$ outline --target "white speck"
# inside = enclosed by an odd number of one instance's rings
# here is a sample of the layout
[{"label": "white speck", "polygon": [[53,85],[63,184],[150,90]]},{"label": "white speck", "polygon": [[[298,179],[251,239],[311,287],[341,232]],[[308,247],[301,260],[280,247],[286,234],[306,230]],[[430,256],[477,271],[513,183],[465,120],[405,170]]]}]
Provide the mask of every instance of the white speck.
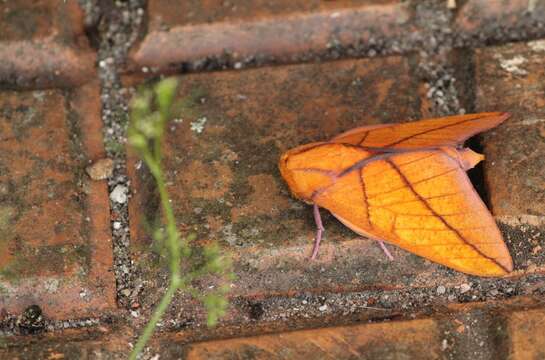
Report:
[{"label": "white speck", "polygon": [[138,318],[139,316],[139,312],[137,311],[130,311],[131,316],[135,318]]},{"label": "white speck", "polygon": [[307,300],[303,300],[302,303],[304,305],[306,305],[308,303]]},{"label": "white speck", "polygon": [[530,48],[534,51],[538,52],[539,51],[545,51],[545,40],[542,39],[542,40],[531,41],[527,43]]},{"label": "white speck", "polygon": [[227,224],[227,225],[223,227],[222,232],[225,238],[225,240],[228,244],[232,246],[236,245],[237,241],[237,237],[235,233],[233,231],[233,225],[231,224]]},{"label": "white speck", "polygon": [[471,289],[471,285],[466,283],[460,285],[460,291],[462,294],[470,290]]},{"label": "white speck", "polygon": [[121,228],[121,223],[116,221],[117,222],[113,222],[113,227],[116,231],[117,230]]},{"label": "white speck", "polygon": [[520,122],[520,124],[526,126],[531,126],[540,123],[545,123],[545,118],[531,118],[529,119],[525,119]]},{"label": "white speck", "polygon": [[207,118],[206,117],[202,117],[200,118],[199,118],[195,121],[191,123],[190,128],[193,132],[194,131],[199,134],[203,132],[205,123],[207,122]]},{"label": "white speck", "polygon": [[154,355],[151,359],[150,357],[150,360],[158,360],[160,359],[160,355],[158,354]]},{"label": "white speck", "polygon": [[179,124],[183,122],[183,118],[175,118],[174,120],[173,118],[173,122],[177,124]]},{"label": "white speck", "polygon": [[331,14],[330,17],[331,18],[336,18],[340,16],[341,15],[340,12],[335,12]]},{"label": "white speck", "polygon": [[87,289],[82,289],[79,293],[80,298],[85,299],[83,300],[88,300],[90,294],[89,293]]},{"label": "white speck", "polygon": [[44,101],[45,93],[44,91],[34,91],[33,93],[33,97],[39,101],[39,102],[43,102]]},{"label": "white speck", "polygon": [[447,339],[443,339],[442,342],[441,346],[442,350],[443,351],[447,350],[448,346],[448,344]]},{"label": "white speck", "polygon": [[234,68],[236,69],[240,69],[244,66],[243,65],[241,62],[237,62],[234,64]]},{"label": "white speck", "polygon": [[241,94],[237,94],[236,97],[239,100],[246,100],[248,97],[245,95]]},{"label": "white speck", "polygon": [[511,59],[500,59],[500,64],[501,68],[510,73],[517,75],[526,75],[529,73],[524,69],[520,68],[519,66],[527,62],[527,59],[520,55],[518,55]]},{"label": "white speck", "polygon": [[149,72],[149,68],[147,67],[142,67],[141,71],[144,73],[148,73]]},{"label": "white speck", "polygon": [[47,292],[52,293],[53,293],[57,292],[59,285],[59,280],[55,279],[50,279],[45,281],[45,288]]},{"label": "white speck", "polygon": [[319,311],[323,312],[327,310],[328,308],[329,307],[325,304],[319,307]]},{"label": "white speck", "polygon": [[438,286],[436,291],[438,295],[442,295],[445,294],[446,290],[447,289],[443,286],[441,285],[439,286]]},{"label": "white speck", "polygon": [[127,194],[128,190],[125,186],[121,185],[117,185],[113,190],[110,195],[110,199],[114,202],[120,203],[122,204],[126,202],[127,200]]}]

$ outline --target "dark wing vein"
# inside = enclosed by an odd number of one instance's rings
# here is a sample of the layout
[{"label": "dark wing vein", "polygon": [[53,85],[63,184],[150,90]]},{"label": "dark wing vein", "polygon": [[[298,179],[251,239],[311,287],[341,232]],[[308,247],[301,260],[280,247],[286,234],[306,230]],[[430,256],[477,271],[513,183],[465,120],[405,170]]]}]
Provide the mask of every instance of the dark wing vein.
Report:
[{"label": "dark wing vein", "polygon": [[358,176],[362,192],[363,198],[363,205],[365,209],[366,216],[367,222],[370,227],[373,227],[373,225],[370,221],[369,216],[369,206],[366,187],[363,177],[363,169],[359,169]]},{"label": "dark wing vein", "polygon": [[452,127],[468,122],[477,120],[482,118],[483,117],[479,117],[477,118],[473,118],[459,121],[459,122],[448,124],[442,126],[429,129],[427,129],[418,133],[412,134],[386,145],[384,145],[384,147],[388,147],[397,145],[411,139],[424,134],[430,133],[447,128]]},{"label": "dark wing vein", "polygon": [[362,145],[366,139],[369,134],[369,131],[366,131],[363,135],[361,140],[358,143],[358,145]]},{"label": "dark wing vein", "polygon": [[494,263],[505,271],[509,273],[509,270],[495,259],[485,254],[478,248],[473,244],[468,241],[458,230],[451,225],[444,219],[442,215],[438,214],[430,205],[415,189],[411,183],[397,166],[396,164],[389,159],[384,160],[396,171],[402,180],[405,184],[410,190],[425,206],[429,211],[433,214],[449,229],[463,242],[483,257],[489,260]]}]

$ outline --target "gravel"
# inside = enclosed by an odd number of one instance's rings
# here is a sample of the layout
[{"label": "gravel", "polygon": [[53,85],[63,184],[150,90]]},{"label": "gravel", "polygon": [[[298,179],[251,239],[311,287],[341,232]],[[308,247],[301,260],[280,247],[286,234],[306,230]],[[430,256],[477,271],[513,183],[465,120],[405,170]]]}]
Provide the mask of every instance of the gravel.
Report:
[{"label": "gravel", "polygon": [[[111,192],[110,195],[110,200],[115,203],[120,204],[124,204],[126,203],[128,198],[127,194],[128,190],[127,186],[121,184],[117,184]],[[117,230],[121,229],[122,224],[118,221],[113,224],[113,230]]]},{"label": "gravel", "polygon": [[110,200],[114,254],[114,269],[116,277],[118,296],[118,305],[129,310],[134,302],[137,294],[134,290],[134,281],[135,275],[129,249],[130,240],[127,199],[130,192],[130,184],[127,174],[125,146],[126,148],[126,130],[128,119],[128,102],[132,94],[130,90],[123,88],[120,77],[120,70],[125,63],[127,52],[137,37],[143,24],[145,4],[144,0],[136,0],[105,2],[100,2],[101,9],[98,1],[92,0],[88,1],[80,0],[86,12],[86,26],[97,29],[95,41],[98,47],[98,71],[101,84],[102,116],[105,147],[108,157],[113,160],[113,170],[108,179],[108,185],[110,193]]}]

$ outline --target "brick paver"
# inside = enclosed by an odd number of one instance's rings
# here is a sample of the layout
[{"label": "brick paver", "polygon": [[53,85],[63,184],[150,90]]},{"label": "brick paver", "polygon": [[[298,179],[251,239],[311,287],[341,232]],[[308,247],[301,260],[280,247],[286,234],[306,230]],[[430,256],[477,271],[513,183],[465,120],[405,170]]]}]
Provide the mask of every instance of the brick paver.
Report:
[{"label": "brick paver", "polygon": [[[193,100],[192,114],[172,123],[165,148],[165,160],[173,202],[182,233],[195,230],[200,242],[216,241],[233,256],[238,279],[232,289],[231,296],[257,300],[278,296],[292,297],[305,293],[356,291],[368,289],[401,290],[427,288],[432,295],[439,286],[455,288],[472,281],[468,276],[445,268],[391,246],[396,261],[389,261],[374,241],[363,239],[347,229],[323,210],[326,234],[318,261],[308,261],[315,231],[311,207],[292,198],[277,170],[278,157],[284,151],[297,145],[329,138],[342,131],[359,125],[421,118],[426,111],[425,91],[414,79],[411,68],[405,58],[390,57],[373,60],[351,60],[309,65],[297,65],[186,76],[181,79],[180,95]],[[155,266],[150,268],[148,254],[150,241],[144,230],[142,213],[156,214],[154,195],[149,193],[150,183],[142,168],[137,172],[133,163],[131,176],[135,191],[131,207],[131,233],[140,267],[151,284],[143,301],[143,306],[157,300],[160,274]],[[541,252],[527,254],[544,241],[539,232],[522,252],[518,244],[526,237],[509,228],[505,234],[508,241],[517,245],[517,251],[512,251],[518,273],[542,271],[545,260]],[[507,110],[499,105],[481,110]],[[486,147],[487,154],[494,158],[494,149]],[[494,195],[498,189],[491,187],[490,193]]]},{"label": "brick paver", "polygon": [[[371,55],[383,52],[390,54],[420,49],[423,45],[431,45],[426,34],[439,37],[431,41],[445,41],[459,47],[469,43],[479,45],[487,40],[508,38],[514,40],[543,36],[545,5],[538,1],[517,0],[508,2],[497,0],[448,1],[455,4],[454,8],[448,9],[446,4],[433,4],[392,0],[350,0],[346,1],[286,0],[271,2],[241,0],[188,1],[150,0],[148,4],[149,24],[147,31],[131,52],[129,68],[133,71],[171,71],[231,67],[237,68],[273,62],[287,62],[306,61],[324,56],[331,59],[341,56],[352,56]],[[438,12],[442,7],[441,14],[433,13],[432,9]]]},{"label": "brick paver", "polygon": [[228,359],[349,359],[438,359],[441,354],[441,335],[436,323],[432,320],[415,320],[413,321],[337,327],[299,331],[237,339],[201,343],[190,346],[185,359],[189,360],[206,359],[214,360]]},{"label": "brick paver", "polygon": [[376,38],[395,37],[410,29],[411,10],[407,4],[396,0],[366,0],[332,1],[285,0],[272,2],[260,1],[226,1],[216,0],[207,2],[193,1],[174,2],[166,0],[151,0],[148,5],[149,19],[149,30],[140,44],[136,46],[131,56],[134,65],[139,67],[178,68],[180,64],[197,61],[205,63],[211,58],[222,56],[233,63],[240,62],[260,62],[264,60],[287,61],[298,58],[303,54],[322,53],[336,47],[354,46],[361,42],[376,41]]},{"label": "brick paver", "polygon": [[283,332],[257,336],[237,337],[224,340],[214,340],[187,344],[183,336],[166,336],[155,343],[153,347],[163,349],[163,354],[169,358],[198,359],[293,359],[305,358],[328,359],[367,359],[371,360],[394,359],[497,359],[501,358],[524,359],[541,359],[543,354],[543,343],[545,336],[539,329],[544,319],[543,301],[522,297],[516,302],[491,302],[457,305],[451,309],[425,319],[393,321],[347,326],[337,326],[308,330]]},{"label": "brick paver", "polygon": [[510,336],[509,357],[514,360],[537,359],[541,359],[545,358],[545,336],[543,330],[543,326],[545,323],[545,309],[536,309],[532,310],[518,311],[510,314],[507,323]]},{"label": "brick paver", "polygon": [[103,156],[98,83],[94,82],[80,88],[67,91],[55,89],[35,91],[5,91],[0,93],[0,221],[0,308],[11,313],[21,313],[25,307],[35,304],[40,306],[47,318],[60,319],[88,316],[99,310],[111,309],[115,305],[114,291],[115,281],[111,272],[112,258],[107,187],[105,181],[90,181],[83,171],[89,160],[95,160]]},{"label": "brick paver", "polygon": [[42,359],[54,360],[61,359],[77,360],[82,359],[127,359],[131,332],[130,329],[118,329],[117,333],[112,332],[107,328],[103,326],[84,330],[80,329],[67,329],[61,332],[45,334],[41,335],[38,343],[35,336],[21,336],[3,339],[3,346],[0,346],[0,358],[5,359],[27,360]]},{"label": "brick paver", "polygon": [[485,180],[489,188],[490,205],[495,215],[545,215],[545,91],[543,85],[545,81],[545,40],[480,49],[476,53],[476,97],[477,109],[481,111],[493,109],[512,112],[513,116],[499,128],[483,135],[484,146],[488,156],[484,164],[485,172]]},{"label": "brick paver", "polygon": [[89,47],[89,42],[84,32],[83,12],[76,1],[52,0],[19,0],[0,2],[0,86],[4,88],[46,88],[52,86],[72,86],[82,84],[95,76],[94,66],[96,55]]},{"label": "brick paver", "polygon": [[498,30],[501,29],[511,29],[523,25],[528,25],[534,20],[542,20],[545,14],[545,5],[538,1],[516,0],[509,1],[495,0],[470,0],[468,1],[457,1],[459,7],[456,12],[456,17],[454,27],[457,33],[463,34],[463,36],[478,36],[479,32],[488,36],[492,37],[505,35],[509,36],[510,30]]},{"label": "brick paver", "polygon": [[[405,59],[393,57],[375,60],[341,61],[318,65],[299,65],[233,72],[187,76],[182,79],[180,95],[194,99],[193,115],[172,124],[165,146],[165,161],[173,203],[182,231],[196,230],[200,242],[215,241],[234,255],[239,280],[232,292],[237,295],[264,296],[309,290],[346,289],[374,286],[394,287],[429,277],[439,268],[402,251],[394,251],[397,261],[389,262],[375,242],[360,239],[324,212],[327,235],[319,260],[313,263],[308,262],[315,229],[311,208],[292,198],[277,169],[278,158],[282,152],[296,145],[329,138],[340,132],[360,125],[419,117],[418,85],[410,78],[410,67]],[[131,206],[131,233],[134,243],[146,244],[146,236],[140,214],[155,212],[149,205],[156,203],[145,190],[150,185],[134,174],[132,180],[136,194]],[[144,271],[150,272],[148,265],[142,265]]]}]

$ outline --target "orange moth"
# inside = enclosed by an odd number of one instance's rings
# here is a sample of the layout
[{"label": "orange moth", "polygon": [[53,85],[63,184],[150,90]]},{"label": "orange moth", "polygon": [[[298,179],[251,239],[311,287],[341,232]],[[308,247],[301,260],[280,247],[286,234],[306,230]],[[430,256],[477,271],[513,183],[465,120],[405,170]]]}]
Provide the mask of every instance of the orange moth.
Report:
[{"label": "orange moth", "polygon": [[330,141],[307,144],[288,151],[281,156],[279,165],[281,173],[294,196],[314,206],[315,219],[318,228],[312,258],[316,258],[323,229],[318,207],[326,208],[345,225],[360,235],[377,240],[389,257],[391,257],[382,241],[396,245],[415,254],[465,273],[481,276],[502,276],[513,270],[512,259],[493,218],[469,181],[466,172],[485,157],[463,146],[463,142],[471,136],[495,127],[507,119],[510,114],[495,112],[453,116],[403,123],[360,127],[336,136]]}]

